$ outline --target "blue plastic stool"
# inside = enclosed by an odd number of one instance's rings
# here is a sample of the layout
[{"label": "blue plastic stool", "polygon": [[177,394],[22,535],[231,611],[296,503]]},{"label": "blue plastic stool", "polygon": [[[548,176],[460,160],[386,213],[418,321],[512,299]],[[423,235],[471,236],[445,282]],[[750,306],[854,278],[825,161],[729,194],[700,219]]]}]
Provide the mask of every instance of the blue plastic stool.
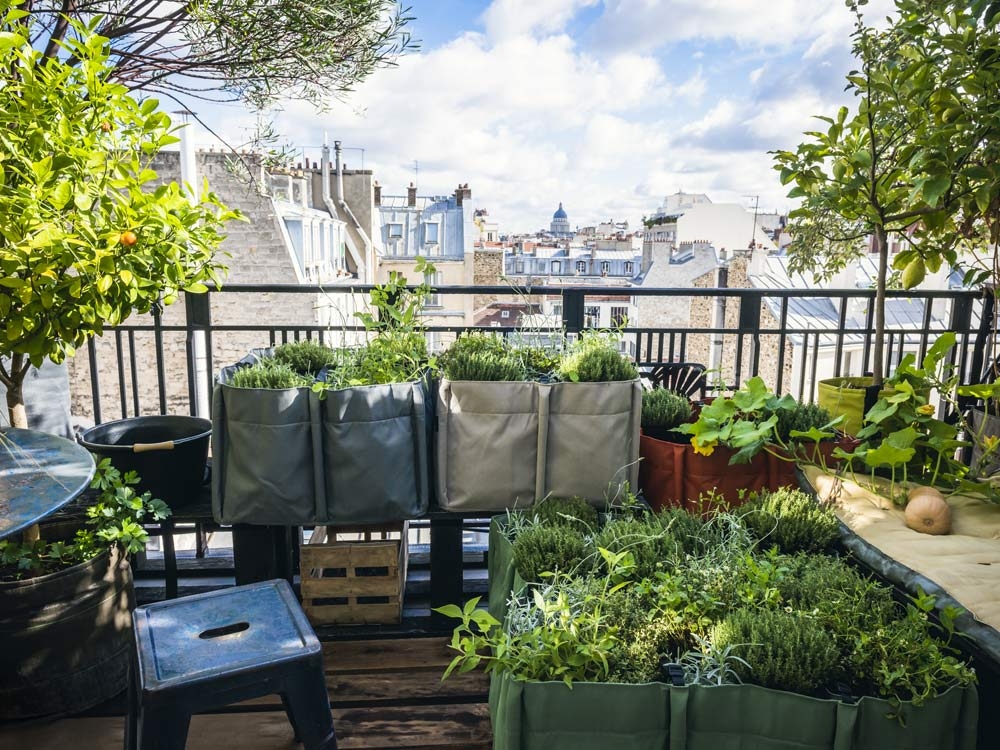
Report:
[{"label": "blue plastic stool", "polygon": [[194,713],[269,694],[279,694],[298,740],[309,750],[337,750],[323,669],[320,645],[289,584],[281,579],[140,606],[132,614],[136,646],[129,686],[129,712],[125,735],[125,750],[184,750],[191,718]]}]

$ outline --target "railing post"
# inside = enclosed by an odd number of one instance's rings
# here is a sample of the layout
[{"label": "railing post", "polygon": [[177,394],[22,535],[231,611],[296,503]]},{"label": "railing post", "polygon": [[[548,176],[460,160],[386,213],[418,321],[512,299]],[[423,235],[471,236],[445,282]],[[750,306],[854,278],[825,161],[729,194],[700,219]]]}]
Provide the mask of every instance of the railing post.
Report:
[{"label": "railing post", "polygon": [[563,317],[562,321],[566,333],[576,334],[583,330],[584,326],[584,307],[585,295],[582,290],[572,289],[567,289],[563,291]]},{"label": "railing post", "polygon": [[740,299],[739,318],[739,330],[737,360],[735,364],[736,370],[736,384],[738,388],[741,382],[740,373],[742,365],[742,342],[745,335],[750,333],[750,373],[751,377],[759,374],[760,339],[760,321],[762,302],[762,292],[754,291],[743,295]]},{"label": "railing post", "polygon": [[211,313],[209,293],[201,294],[185,294],[184,300],[186,316],[186,344],[189,402],[189,409],[192,416],[211,417],[211,390],[210,386],[211,370],[210,357],[207,351],[206,336],[211,327]]},{"label": "railing post", "polygon": [[[994,291],[990,289],[983,289],[982,305],[978,331],[974,341],[970,366],[970,372],[959,374],[967,376],[962,378],[962,382],[975,383],[987,373],[985,358],[988,350],[992,352],[992,344],[990,338],[994,330],[996,310]],[[967,331],[971,333],[972,319],[972,299],[966,295],[955,300],[952,305],[952,312],[950,324],[950,331]]]}]

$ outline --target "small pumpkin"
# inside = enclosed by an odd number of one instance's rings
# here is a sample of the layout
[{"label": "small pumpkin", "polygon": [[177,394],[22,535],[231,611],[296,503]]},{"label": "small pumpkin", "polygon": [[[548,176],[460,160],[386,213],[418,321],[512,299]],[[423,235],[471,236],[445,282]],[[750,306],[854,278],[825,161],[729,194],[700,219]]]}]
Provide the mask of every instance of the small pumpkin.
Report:
[{"label": "small pumpkin", "polygon": [[933,487],[919,487],[910,491],[904,514],[906,526],[917,532],[935,535],[943,535],[951,532],[951,510],[941,493]]}]

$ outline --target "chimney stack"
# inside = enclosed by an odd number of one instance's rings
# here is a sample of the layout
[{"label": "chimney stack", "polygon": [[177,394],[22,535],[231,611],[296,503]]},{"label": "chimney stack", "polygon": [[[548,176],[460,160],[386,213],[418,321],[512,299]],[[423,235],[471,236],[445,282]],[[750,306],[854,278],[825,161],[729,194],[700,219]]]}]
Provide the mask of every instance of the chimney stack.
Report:
[{"label": "chimney stack", "polygon": [[458,186],[455,192],[456,204],[458,206],[462,206],[465,200],[471,200],[472,193],[467,182]]},{"label": "chimney stack", "polygon": [[381,206],[381,186],[378,181],[374,181],[373,185],[374,197],[374,206]]},{"label": "chimney stack", "polygon": [[407,189],[407,205],[411,207],[415,207],[416,205],[417,189],[412,182]]}]

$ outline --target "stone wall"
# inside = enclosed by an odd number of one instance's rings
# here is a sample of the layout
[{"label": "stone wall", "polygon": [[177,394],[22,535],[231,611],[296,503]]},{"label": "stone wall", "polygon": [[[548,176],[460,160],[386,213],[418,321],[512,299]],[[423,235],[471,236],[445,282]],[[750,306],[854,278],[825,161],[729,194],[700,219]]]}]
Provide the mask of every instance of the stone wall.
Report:
[{"label": "stone wall", "polygon": [[[504,268],[504,249],[475,249],[473,257],[473,285],[480,286],[497,286],[503,284]],[[499,300],[498,295],[475,295],[473,302],[473,309],[477,311],[486,307],[491,303]]]},{"label": "stone wall", "polygon": [[[260,174],[252,163],[249,171],[233,167],[233,156],[221,153],[198,153],[199,179],[207,177],[211,189],[228,206],[239,209],[248,221],[228,223],[221,258],[229,269],[224,282],[244,284],[298,284],[298,279],[292,259],[282,237],[281,228],[270,199],[261,195],[249,174]],[[109,333],[94,340],[101,397],[101,421],[161,412],[156,379],[158,366],[152,314],[132,316],[125,324],[149,327],[130,336]],[[210,295],[213,326],[248,326],[311,325],[316,322],[318,302],[315,294],[243,294],[215,293]],[[163,310],[162,363],[167,412],[188,414],[190,410],[185,332],[170,329],[184,325],[186,316],[184,299]],[[268,345],[267,333],[251,331],[215,331],[212,336],[212,371],[243,357],[249,348]],[[79,423],[93,422],[90,360],[86,346],[69,363],[73,417]],[[157,157],[154,167],[163,181],[180,180],[179,152],[164,152]],[[123,372],[118,367],[118,356],[125,357]],[[135,379],[130,364],[134,350]],[[134,400],[137,395],[139,403],[136,411]]]},{"label": "stone wall", "polygon": [[[778,328],[778,321],[764,304],[761,310],[760,326],[762,330],[759,347],[758,373],[771,388],[776,387],[780,338],[764,331]],[[736,363],[737,337],[734,333],[722,336],[721,373],[710,373],[710,383],[721,378],[728,385],[736,384]],[[695,328],[715,327],[717,312],[716,297],[693,297],[690,310],[690,327]],[[708,334],[697,334],[689,337],[687,352],[689,361],[699,362],[709,365],[714,361],[712,357],[713,336]],[[729,261],[728,288],[751,288],[747,272],[748,258],[736,257]],[[725,298],[724,327],[735,330],[738,326],[740,299],[733,297]],[[751,375],[751,364],[750,337],[744,337],[739,380],[744,383]],[[788,391],[791,384],[793,352],[791,344],[786,341],[782,391]],[[717,284],[716,271],[712,270],[695,279],[693,285],[699,288],[714,288]]]}]

